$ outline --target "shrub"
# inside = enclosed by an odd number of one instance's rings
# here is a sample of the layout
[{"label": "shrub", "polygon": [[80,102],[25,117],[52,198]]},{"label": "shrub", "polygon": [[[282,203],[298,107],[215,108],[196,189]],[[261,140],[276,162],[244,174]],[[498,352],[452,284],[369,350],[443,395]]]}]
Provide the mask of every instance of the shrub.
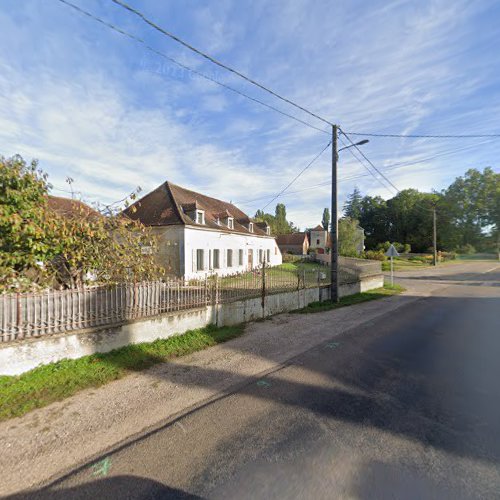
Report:
[{"label": "shrub", "polygon": [[461,246],[457,249],[457,253],[462,254],[466,254],[468,255],[477,253],[476,252],[476,250],[474,246],[470,244],[466,244]]},{"label": "shrub", "polygon": [[438,254],[439,260],[444,261],[455,260],[457,255],[455,252],[438,252]]},{"label": "shrub", "polygon": [[405,243],[403,247],[403,253],[407,254],[411,252],[411,245],[407,243]]},{"label": "shrub", "polygon": [[387,258],[382,251],[377,251],[369,250],[364,253],[364,258],[372,260],[385,261]]}]

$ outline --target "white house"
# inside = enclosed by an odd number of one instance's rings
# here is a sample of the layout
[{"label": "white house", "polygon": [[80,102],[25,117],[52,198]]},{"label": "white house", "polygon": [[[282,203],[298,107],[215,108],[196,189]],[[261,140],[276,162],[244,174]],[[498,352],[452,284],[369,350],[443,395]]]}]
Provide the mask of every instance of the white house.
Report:
[{"label": "white house", "polygon": [[267,223],[256,222],[232,204],[191,191],[167,181],[125,210],[125,215],[152,228],[159,241],[158,259],[169,275],[182,276],[188,279],[202,277],[212,274],[227,275],[254,269],[264,262],[270,265],[278,265],[282,263],[282,256],[274,237],[270,236],[270,229]]}]

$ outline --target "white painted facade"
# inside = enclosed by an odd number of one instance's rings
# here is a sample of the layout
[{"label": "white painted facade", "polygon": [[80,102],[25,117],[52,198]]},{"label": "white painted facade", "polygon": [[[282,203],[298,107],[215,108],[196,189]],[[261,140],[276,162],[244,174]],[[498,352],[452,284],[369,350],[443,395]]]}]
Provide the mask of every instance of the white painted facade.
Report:
[{"label": "white painted facade", "polygon": [[199,227],[184,226],[184,277],[189,278],[197,278],[212,274],[225,275],[246,271],[256,268],[264,261],[271,266],[282,264],[282,256],[274,237],[247,234],[231,233]]},{"label": "white painted facade", "polygon": [[247,271],[258,267],[263,261],[272,266],[280,265],[282,261],[282,255],[274,237],[219,231],[198,226],[167,226],[154,228],[153,232],[158,237],[158,261],[166,270],[168,274],[179,276],[189,279],[204,277],[208,275],[217,274],[222,276]]}]

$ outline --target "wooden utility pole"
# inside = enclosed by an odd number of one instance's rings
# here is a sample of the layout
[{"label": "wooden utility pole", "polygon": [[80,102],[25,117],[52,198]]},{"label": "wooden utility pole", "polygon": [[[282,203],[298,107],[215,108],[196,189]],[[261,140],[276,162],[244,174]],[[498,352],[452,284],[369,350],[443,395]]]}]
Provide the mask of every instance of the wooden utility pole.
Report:
[{"label": "wooden utility pole", "polygon": [[433,210],[433,262],[434,266],[437,266],[437,238],[436,217],[436,209],[434,205]]},{"label": "wooden utility pole", "polygon": [[330,231],[331,245],[331,280],[330,297],[333,302],[338,302],[339,298],[338,275],[338,221],[337,198],[337,174],[338,152],[338,146],[337,142],[338,134],[338,127],[335,125],[332,126],[332,178],[331,201],[331,227]]}]

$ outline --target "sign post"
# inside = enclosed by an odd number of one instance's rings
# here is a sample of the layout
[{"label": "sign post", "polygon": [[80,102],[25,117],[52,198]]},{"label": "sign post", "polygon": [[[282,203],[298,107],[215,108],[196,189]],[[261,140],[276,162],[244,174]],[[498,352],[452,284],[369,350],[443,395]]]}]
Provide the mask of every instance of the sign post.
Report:
[{"label": "sign post", "polygon": [[391,279],[391,286],[395,285],[394,284],[393,273],[393,257],[397,257],[400,255],[399,254],[393,244],[391,244],[385,255],[390,257],[390,261]]}]

